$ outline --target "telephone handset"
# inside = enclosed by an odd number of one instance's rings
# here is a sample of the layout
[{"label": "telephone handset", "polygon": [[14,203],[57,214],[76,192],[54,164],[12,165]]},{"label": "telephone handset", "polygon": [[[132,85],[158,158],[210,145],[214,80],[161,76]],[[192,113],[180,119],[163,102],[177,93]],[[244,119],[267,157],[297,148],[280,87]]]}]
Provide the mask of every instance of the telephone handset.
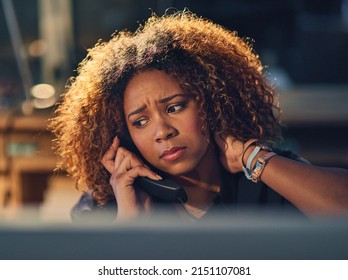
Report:
[{"label": "telephone handset", "polygon": [[[175,182],[171,179],[165,178],[161,180],[155,180],[145,177],[137,177],[135,181],[135,186],[141,188],[150,195],[162,201],[168,202],[172,202],[183,203],[187,201],[187,196],[185,190]],[[138,150],[132,140],[129,134],[120,136],[121,145],[138,156],[143,161],[150,166],[143,157]]]}]

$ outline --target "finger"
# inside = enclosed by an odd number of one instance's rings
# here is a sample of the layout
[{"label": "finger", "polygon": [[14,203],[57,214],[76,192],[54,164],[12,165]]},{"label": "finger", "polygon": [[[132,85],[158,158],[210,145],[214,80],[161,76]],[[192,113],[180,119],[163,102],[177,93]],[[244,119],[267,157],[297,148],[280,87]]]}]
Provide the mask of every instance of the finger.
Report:
[{"label": "finger", "polygon": [[116,136],[113,141],[111,145],[107,151],[106,151],[101,160],[101,162],[106,169],[111,173],[114,171],[115,165],[114,161],[117,153],[118,147],[119,149],[120,142],[117,136]]},{"label": "finger", "polygon": [[136,178],[140,176],[143,177],[147,177],[156,180],[160,180],[161,178],[160,177],[156,175],[156,173],[143,166],[138,166],[126,172],[121,173],[117,173],[115,172],[111,175],[110,179],[110,183],[113,188],[116,198],[125,197],[134,197],[131,199],[135,200],[134,195],[135,188],[134,190],[134,182]]},{"label": "finger", "polygon": [[122,171],[127,173],[127,176],[132,180],[131,184],[138,177],[147,177],[151,179],[158,180],[163,179],[157,173],[150,169],[144,164],[139,160],[135,158],[126,158],[122,161],[118,171]]},{"label": "finger", "polygon": [[125,148],[123,147],[119,147],[114,161],[115,166],[116,167],[114,168],[119,170],[119,172],[123,172],[127,171],[132,168],[136,166],[141,165],[143,164],[141,160],[134,154]]},{"label": "finger", "polygon": [[[129,156],[130,157],[132,157],[132,153],[130,152],[125,148],[121,146],[121,147],[118,148],[116,156],[114,162],[115,166],[115,170],[116,169],[120,170],[120,172],[124,172],[128,170],[130,168],[126,169],[125,169],[119,166],[124,166],[126,161],[128,165],[130,160]],[[122,163],[123,161],[123,165]]]},{"label": "finger", "polygon": [[[153,171],[136,155],[125,148],[123,147],[119,147],[117,153],[115,160],[115,167],[116,173],[121,174],[126,172],[139,166],[140,166],[145,169],[145,174],[141,171],[142,173],[137,176],[150,176],[149,178],[155,179],[160,179],[162,178]],[[146,172],[147,169],[148,172]]]}]

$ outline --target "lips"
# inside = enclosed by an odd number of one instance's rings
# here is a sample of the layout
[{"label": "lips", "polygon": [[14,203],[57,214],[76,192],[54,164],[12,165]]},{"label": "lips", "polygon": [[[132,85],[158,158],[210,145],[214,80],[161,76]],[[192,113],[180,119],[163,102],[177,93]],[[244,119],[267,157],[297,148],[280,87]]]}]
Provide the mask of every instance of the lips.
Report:
[{"label": "lips", "polygon": [[179,158],[185,153],[186,149],[186,147],[180,146],[182,147],[176,146],[165,150],[161,153],[160,158],[166,160],[171,161],[175,160]]}]

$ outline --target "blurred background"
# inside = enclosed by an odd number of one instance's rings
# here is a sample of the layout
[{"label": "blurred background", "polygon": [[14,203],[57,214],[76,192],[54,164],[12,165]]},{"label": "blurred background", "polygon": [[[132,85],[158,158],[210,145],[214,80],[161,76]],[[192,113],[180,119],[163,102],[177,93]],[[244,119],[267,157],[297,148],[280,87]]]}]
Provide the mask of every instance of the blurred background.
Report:
[{"label": "blurred background", "polygon": [[269,79],[279,87],[285,138],[282,147],[292,149],[316,165],[330,165],[348,168],[348,148],[345,140],[348,133],[348,0],[156,0],[1,0],[0,11],[0,219],[11,219],[30,209],[35,217],[41,220],[51,220],[70,221],[69,211],[80,195],[71,179],[61,170],[54,171],[56,158],[51,149],[51,136],[46,128],[48,119],[68,78],[75,75],[78,63],[86,56],[87,49],[93,46],[99,39],[108,40],[113,32],[126,29],[133,31],[153,12],[162,15],[167,8],[187,9],[237,32],[240,36],[252,39],[256,51],[267,68]]}]

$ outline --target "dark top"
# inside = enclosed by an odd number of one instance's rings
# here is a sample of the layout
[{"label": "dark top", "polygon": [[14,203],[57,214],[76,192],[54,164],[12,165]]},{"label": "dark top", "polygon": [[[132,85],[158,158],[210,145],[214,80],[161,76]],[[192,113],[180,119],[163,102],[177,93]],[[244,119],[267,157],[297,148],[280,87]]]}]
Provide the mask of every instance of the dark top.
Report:
[{"label": "dark top", "polygon": [[[298,209],[283,197],[274,191],[262,182],[254,183],[246,178],[243,172],[232,174],[223,170],[222,177],[221,190],[214,202],[214,206],[210,208],[208,212],[204,217],[207,217],[219,210],[227,209],[233,211],[249,209],[257,210],[274,210],[278,212],[283,210],[287,212],[296,213],[302,215]],[[92,216],[102,214],[104,218],[112,220],[116,217],[117,209],[116,200],[110,200],[107,204],[102,207],[98,206],[92,197],[90,192],[85,192],[81,197],[77,204],[73,208],[71,212],[71,217],[74,222],[82,221]],[[306,162],[305,160],[290,152],[276,151],[279,155],[299,161]],[[159,200],[154,200],[154,209],[158,208],[173,209],[172,204],[165,204]]]}]

